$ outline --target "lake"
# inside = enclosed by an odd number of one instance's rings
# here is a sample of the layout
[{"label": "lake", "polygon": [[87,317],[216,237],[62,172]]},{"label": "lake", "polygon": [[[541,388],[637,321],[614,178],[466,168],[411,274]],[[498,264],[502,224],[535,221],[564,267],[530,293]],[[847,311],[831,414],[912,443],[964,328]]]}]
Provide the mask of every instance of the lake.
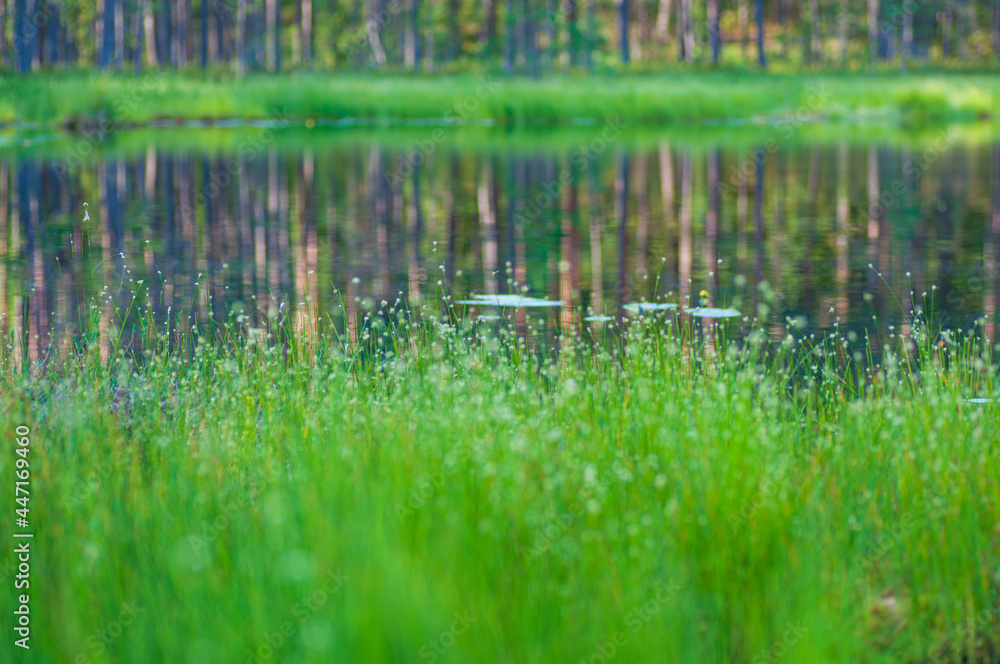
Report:
[{"label": "lake", "polygon": [[[738,308],[778,336],[793,327],[815,333],[838,326],[859,332],[905,330],[920,309],[946,327],[967,328],[984,318],[990,338],[997,338],[1000,257],[1000,144],[992,136],[944,128],[915,135],[873,127],[682,127],[666,131],[634,130],[614,124],[510,132],[499,128],[416,124],[386,128],[309,121],[306,126],[265,123],[227,127],[168,126],[113,133],[46,134],[27,131],[0,134],[0,323],[15,352],[37,360],[49,349],[78,344],[96,329],[116,324],[136,341],[141,332],[129,327],[135,307],[148,305],[158,326],[242,315],[250,326],[268,312],[291,313],[300,324],[332,325],[356,333],[355,321],[362,312],[401,300],[436,310],[478,294],[522,294],[563,304],[529,314],[564,331],[592,324],[584,318],[629,316],[623,306],[647,300],[696,306],[700,290],[708,290],[713,306]],[[500,313],[492,307],[454,304],[455,310],[481,316]]]}]

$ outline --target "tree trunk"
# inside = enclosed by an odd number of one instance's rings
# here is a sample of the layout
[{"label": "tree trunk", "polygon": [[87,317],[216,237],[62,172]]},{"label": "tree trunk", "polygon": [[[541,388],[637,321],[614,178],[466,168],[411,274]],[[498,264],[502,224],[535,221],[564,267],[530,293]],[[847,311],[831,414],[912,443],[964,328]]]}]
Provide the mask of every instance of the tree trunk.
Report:
[{"label": "tree trunk", "polygon": [[150,0],[142,0],[142,6],[144,29],[144,37],[147,65],[152,68],[157,68],[159,65],[156,46],[156,34],[155,17],[150,4]]},{"label": "tree trunk", "polygon": [[[965,59],[969,54],[969,48],[971,45],[969,38],[974,35],[978,34],[978,22],[976,8],[969,0],[967,0],[960,5],[962,29],[959,34],[965,36],[958,41],[958,54],[961,59]],[[912,14],[910,19],[912,32]],[[979,49],[977,45],[974,50],[978,52]]]},{"label": "tree trunk", "polygon": [[516,8],[517,0],[507,0],[505,7],[504,36],[504,41],[502,59],[502,65],[504,73],[508,75],[512,73],[513,69],[514,54],[516,46],[515,38],[516,34]]},{"label": "tree trunk", "polygon": [[132,17],[132,31],[134,36],[135,44],[133,51],[133,67],[136,74],[140,73],[142,66],[142,57],[144,46],[143,7],[139,5],[136,9]]},{"label": "tree trunk", "polygon": [[992,31],[994,50],[994,54],[998,57],[1000,57],[1000,2],[994,0],[993,14]]},{"label": "tree trunk", "polygon": [[713,65],[718,64],[721,46],[720,22],[718,8],[718,0],[708,0],[707,7],[707,14],[708,30],[711,48]]},{"label": "tree trunk", "polygon": [[[99,69],[104,69],[104,36],[105,14],[105,0],[97,0],[94,16],[95,59]],[[15,26],[23,22],[24,14],[24,5],[23,0],[15,0]],[[15,45],[16,49],[18,45],[17,38],[24,38],[23,32],[15,30]],[[21,4],[21,13],[19,18],[18,9],[18,4]],[[22,53],[21,49],[17,49],[18,54]]]},{"label": "tree trunk", "polygon": [[177,65],[180,68],[185,68],[187,64],[187,30],[188,26],[187,11],[187,0],[177,0],[174,5],[175,11],[174,32],[174,44],[173,48]]},{"label": "tree trunk", "polygon": [[778,0],[778,23],[780,52],[782,59],[787,60],[788,56],[787,41],[788,32],[786,23],[787,15],[787,0]]},{"label": "tree trunk", "polygon": [[756,0],[757,43],[758,47],[758,61],[759,65],[762,69],[766,69],[767,64],[765,50],[764,19],[764,0]]},{"label": "tree trunk", "polygon": [[689,7],[689,0],[678,0],[677,13],[677,19],[678,53],[678,59],[682,62],[690,62],[691,55],[688,51],[687,47],[686,30],[686,18]]},{"label": "tree trunk", "polygon": [[422,43],[426,45],[425,49],[426,55],[426,60],[425,67],[428,72],[433,72],[435,64],[434,45],[434,29],[428,28],[424,34]]},{"label": "tree trunk", "polygon": [[908,64],[908,59],[912,56],[913,19],[912,12],[908,11],[904,11],[903,15],[901,59],[901,67],[903,71],[906,71]]},{"label": "tree trunk", "polygon": [[420,11],[420,0],[409,0],[409,10],[410,8],[409,20],[406,25],[404,37],[405,45],[405,65],[414,71],[419,72],[421,68],[421,60],[422,56],[421,52]]},{"label": "tree trunk", "polygon": [[218,64],[224,63],[228,65],[231,55],[228,48],[227,33],[227,18],[229,14],[229,8],[225,8],[221,5],[217,5],[212,15],[212,20],[214,28],[214,32],[210,34],[208,59],[211,62]]},{"label": "tree trunk", "polygon": [[125,24],[122,0],[114,0],[114,17],[115,21],[114,38],[114,61],[116,69],[122,69],[124,58],[125,42],[124,38],[125,30]]},{"label": "tree trunk", "polygon": [[50,21],[46,21],[45,25],[38,26],[35,30],[35,37],[38,41],[35,47],[35,61],[31,63],[33,69],[37,69],[39,65],[45,65],[48,54],[47,48],[49,39]]},{"label": "tree trunk", "polygon": [[274,18],[271,28],[273,33],[272,38],[274,40],[274,71],[281,71],[281,0],[273,0]]},{"label": "tree trunk", "polygon": [[846,66],[848,53],[847,52],[847,0],[840,0],[839,4],[838,21],[838,40],[840,53],[841,67]]},{"label": "tree trunk", "polygon": [[114,53],[115,41],[114,37],[115,33],[115,3],[119,0],[103,0],[100,15],[100,24],[98,30],[99,37],[101,42],[100,47],[99,66],[102,70],[107,68],[111,64]]},{"label": "tree trunk", "polygon": [[56,54],[56,61],[64,66],[68,64],[69,53],[67,49],[67,32],[71,29],[68,20],[68,14],[67,9],[63,8],[58,11],[59,19],[55,36],[57,42],[54,47]]},{"label": "tree trunk", "polygon": [[[22,28],[30,33],[27,38],[29,63],[30,70],[38,70],[40,63],[40,31],[36,20],[30,20],[29,27]],[[30,19],[35,19],[37,16],[39,0],[28,0],[26,7],[26,16]]]},{"label": "tree trunk", "polygon": [[461,3],[457,0],[448,0],[446,27],[449,35],[449,39],[447,49],[445,56],[447,61],[454,61],[460,56],[462,49],[462,43],[461,32],[459,26],[459,18]]},{"label": "tree trunk", "polygon": [[738,11],[738,18],[740,29],[741,53],[742,59],[746,60],[749,47],[749,13],[748,4],[749,0],[739,0]]},{"label": "tree trunk", "polygon": [[942,26],[942,57],[946,59],[952,55],[952,1],[946,0],[942,14],[941,20]]},{"label": "tree trunk", "polygon": [[301,22],[302,44],[302,58],[306,66],[311,66],[313,54],[312,53],[312,43],[313,15],[312,0],[302,0],[301,5]]},{"label": "tree trunk", "polygon": [[28,36],[24,30],[16,29],[19,25],[23,26],[25,21],[26,5],[25,0],[14,0],[14,10],[13,14],[14,26],[13,34],[14,38],[14,50],[15,68],[16,72],[22,74],[27,72],[30,67],[30,54],[28,50]]},{"label": "tree trunk", "polygon": [[525,3],[526,12],[524,26],[524,36],[525,42],[524,55],[531,68],[532,76],[536,79],[540,77],[540,72],[538,54],[537,25],[535,12],[530,2],[526,0]]},{"label": "tree trunk", "polygon": [[[58,25],[58,18],[54,13],[49,15],[48,20],[42,25],[38,31],[38,37],[40,41],[38,49],[38,55],[41,66],[54,64],[55,60],[55,54],[52,47],[56,42],[55,38]],[[53,12],[58,10],[58,6],[52,5],[51,8]],[[42,11],[46,11],[44,7]]]},{"label": "tree trunk", "polygon": [[578,22],[578,7],[577,0],[567,0],[566,10],[568,35],[567,43],[568,61],[570,68],[575,68],[578,63],[580,32]]},{"label": "tree trunk", "polygon": [[237,0],[237,12],[235,42],[236,71],[238,77],[243,77],[246,72],[245,39],[246,27],[246,0]]},{"label": "tree trunk", "polygon": [[176,65],[172,48],[172,13],[169,8],[161,3],[150,0],[154,8],[153,11],[155,18],[155,32],[153,39],[158,60],[160,64],[164,66],[171,65]]},{"label": "tree trunk", "polygon": [[640,62],[644,59],[643,50],[644,46],[648,44],[650,40],[651,28],[646,6],[644,0],[641,0],[634,5],[636,15],[637,33],[633,48],[629,56]]},{"label": "tree trunk", "polygon": [[874,65],[877,61],[878,57],[878,27],[877,25],[879,13],[879,0],[868,0],[868,41],[870,62]]},{"label": "tree trunk", "polygon": [[278,0],[265,0],[265,20],[266,24],[265,33],[265,48],[266,66],[268,71],[273,72],[277,70],[277,53],[278,39],[276,38],[277,32],[277,4]]},{"label": "tree trunk", "polygon": [[377,15],[377,7],[373,5],[367,5],[363,19],[366,24],[367,34],[369,43],[378,68],[380,68],[385,65],[387,59],[382,44],[381,36],[382,30],[380,23],[375,18]]},{"label": "tree trunk", "polygon": [[293,24],[291,49],[292,53],[292,67],[296,68],[301,65],[301,58],[302,54],[301,47],[302,32],[301,21],[301,3],[296,1],[295,8],[295,16]]},{"label": "tree trunk", "polygon": [[0,0],[0,69],[3,68],[8,58],[6,38],[7,15],[6,8],[7,4],[5,0]]},{"label": "tree trunk", "polygon": [[200,29],[201,41],[200,45],[201,51],[201,67],[203,70],[207,69],[208,59],[208,0],[201,0],[200,23]]},{"label": "tree trunk", "polygon": [[[62,49],[64,56],[64,61],[68,64],[80,65],[81,61],[79,44],[76,38],[75,32],[68,27],[62,31]],[[10,4],[8,4],[8,12],[9,14]]]},{"label": "tree trunk", "polygon": [[656,27],[656,33],[660,38],[665,39],[669,36],[669,17],[671,9],[671,0],[659,0]]},{"label": "tree trunk", "polygon": [[406,18],[403,22],[403,66],[412,71],[417,60],[416,47],[416,38],[418,29],[412,22],[414,5],[416,4],[415,0],[407,0],[406,5]]},{"label": "tree trunk", "polygon": [[586,13],[587,23],[585,45],[585,57],[586,67],[588,71],[593,71],[593,52],[594,36],[596,32],[595,3],[593,0],[588,0]]},{"label": "tree trunk", "polygon": [[630,61],[629,26],[629,0],[616,0],[619,11],[619,34],[622,64],[628,65]]},{"label": "tree trunk", "polygon": [[809,64],[813,63],[814,59],[818,53],[819,28],[818,5],[818,0],[808,0],[809,20],[808,40],[804,38],[804,61]]},{"label": "tree trunk", "polygon": [[683,30],[684,48],[686,55],[687,62],[693,62],[694,58],[694,36],[692,4],[692,0],[682,0],[684,7],[684,15]]},{"label": "tree trunk", "polygon": [[483,29],[481,37],[483,44],[485,56],[489,59],[495,56],[497,31],[497,10],[498,0],[486,0],[484,8],[484,18]]},{"label": "tree trunk", "polygon": [[547,40],[547,57],[546,68],[551,72],[559,55],[558,52],[557,37],[558,35],[556,18],[559,11],[559,4],[560,0],[549,0],[548,15],[545,22],[546,26]]}]

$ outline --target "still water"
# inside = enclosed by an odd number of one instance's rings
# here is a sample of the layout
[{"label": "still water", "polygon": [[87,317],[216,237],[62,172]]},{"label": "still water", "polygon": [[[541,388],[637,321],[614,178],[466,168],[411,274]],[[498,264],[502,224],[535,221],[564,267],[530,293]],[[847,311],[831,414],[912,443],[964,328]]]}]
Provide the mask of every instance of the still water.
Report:
[{"label": "still water", "polygon": [[[846,131],[814,140],[704,131],[693,141],[681,134],[623,137],[606,127],[512,136],[494,129],[437,141],[427,129],[289,128],[263,126],[124,132],[112,136],[0,135],[0,325],[9,344],[32,359],[76,342],[95,326],[118,324],[134,298],[151,309],[156,322],[225,319],[241,312],[251,321],[271,310],[348,329],[360,310],[402,298],[436,308],[480,295],[517,293],[563,304],[531,312],[564,330],[592,317],[629,315],[626,305],[647,300],[697,306],[699,291],[708,290],[713,306],[737,306],[779,335],[792,318],[812,330],[905,326],[915,305],[931,311],[946,326],[967,327],[984,318],[990,338],[996,338],[1000,287],[1000,142],[962,139],[947,130],[917,139],[880,140],[876,130],[859,139]],[[457,310],[492,316],[492,308],[455,304]],[[758,309],[762,288],[775,293],[766,312]]]}]

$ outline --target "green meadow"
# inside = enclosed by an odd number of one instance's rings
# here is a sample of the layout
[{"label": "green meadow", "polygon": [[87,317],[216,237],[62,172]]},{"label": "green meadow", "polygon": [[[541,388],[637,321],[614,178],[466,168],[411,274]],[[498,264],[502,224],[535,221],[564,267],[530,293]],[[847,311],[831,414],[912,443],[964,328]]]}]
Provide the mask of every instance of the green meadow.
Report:
[{"label": "green meadow", "polygon": [[736,2],[547,2],[243,0],[0,2],[0,438],[0,534],[0,664],[1000,664],[1000,1]]},{"label": "green meadow", "polygon": [[496,72],[415,77],[389,74],[255,74],[245,78],[153,71],[136,75],[75,71],[42,73],[27,77],[0,76],[0,122],[19,125],[68,126],[142,125],[158,121],[196,120],[201,121],[285,119],[367,120],[384,125],[432,119],[460,122],[487,121],[503,125],[564,124],[619,116],[631,124],[699,123],[788,117],[862,121],[908,126],[960,121],[995,121],[996,108],[1000,108],[1000,81],[994,73],[943,69],[909,72],[764,73],[752,70],[667,70],[657,72],[596,75],[553,74],[538,80],[506,77]]},{"label": "green meadow", "polygon": [[[242,314],[221,327],[177,316],[168,328],[155,325],[139,294],[110,326],[95,312],[92,332],[43,364],[18,364],[14,338],[4,351],[0,424],[7,440],[0,475],[14,482],[17,426],[30,428],[32,648],[16,661],[30,662],[877,662],[992,662],[1000,656],[1000,612],[997,349],[978,330],[945,332],[919,315],[908,328],[865,339],[843,332],[773,335],[754,315],[711,323],[674,311],[559,331],[532,310],[504,311],[503,321],[479,320],[461,305],[376,303],[351,326],[306,323],[281,309],[263,313],[258,327]],[[7,583],[17,563],[7,545],[0,562]],[[126,318],[138,331],[130,348],[120,344]],[[764,286],[757,314],[765,318],[774,295]],[[0,646],[3,661],[14,661],[9,632]],[[0,610],[12,616],[15,597],[4,592]],[[13,510],[3,511],[4,530],[11,530]]]}]

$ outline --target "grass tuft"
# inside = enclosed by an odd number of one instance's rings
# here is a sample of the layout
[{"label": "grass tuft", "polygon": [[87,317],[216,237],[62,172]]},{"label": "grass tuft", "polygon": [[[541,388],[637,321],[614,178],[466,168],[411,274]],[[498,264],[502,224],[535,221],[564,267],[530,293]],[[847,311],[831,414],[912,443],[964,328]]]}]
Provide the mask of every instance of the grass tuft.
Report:
[{"label": "grass tuft", "polygon": [[[72,352],[51,355],[44,366],[19,362],[15,338],[2,358],[0,428],[28,425],[32,432],[34,661],[268,661],[598,661],[613,649],[617,661],[734,662],[994,661],[1000,645],[1000,575],[997,565],[999,403],[969,403],[968,397],[999,399],[997,349],[978,332],[943,331],[917,315],[906,331],[863,340],[839,332],[777,339],[748,317],[749,334],[734,337],[727,322],[702,324],[672,310],[559,336],[527,316],[478,321],[468,311],[386,302],[350,321],[305,322],[284,308],[235,314],[221,326],[175,315],[166,323],[153,321],[140,291],[108,322],[98,310]],[[0,455],[0,475],[12,477],[13,454]],[[13,610],[11,593],[2,594],[0,610]],[[123,628],[123,610],[138,612]],[[0,564],[13,565],[9,546]],[[108,644],[94,636],[116,632]]]}]

